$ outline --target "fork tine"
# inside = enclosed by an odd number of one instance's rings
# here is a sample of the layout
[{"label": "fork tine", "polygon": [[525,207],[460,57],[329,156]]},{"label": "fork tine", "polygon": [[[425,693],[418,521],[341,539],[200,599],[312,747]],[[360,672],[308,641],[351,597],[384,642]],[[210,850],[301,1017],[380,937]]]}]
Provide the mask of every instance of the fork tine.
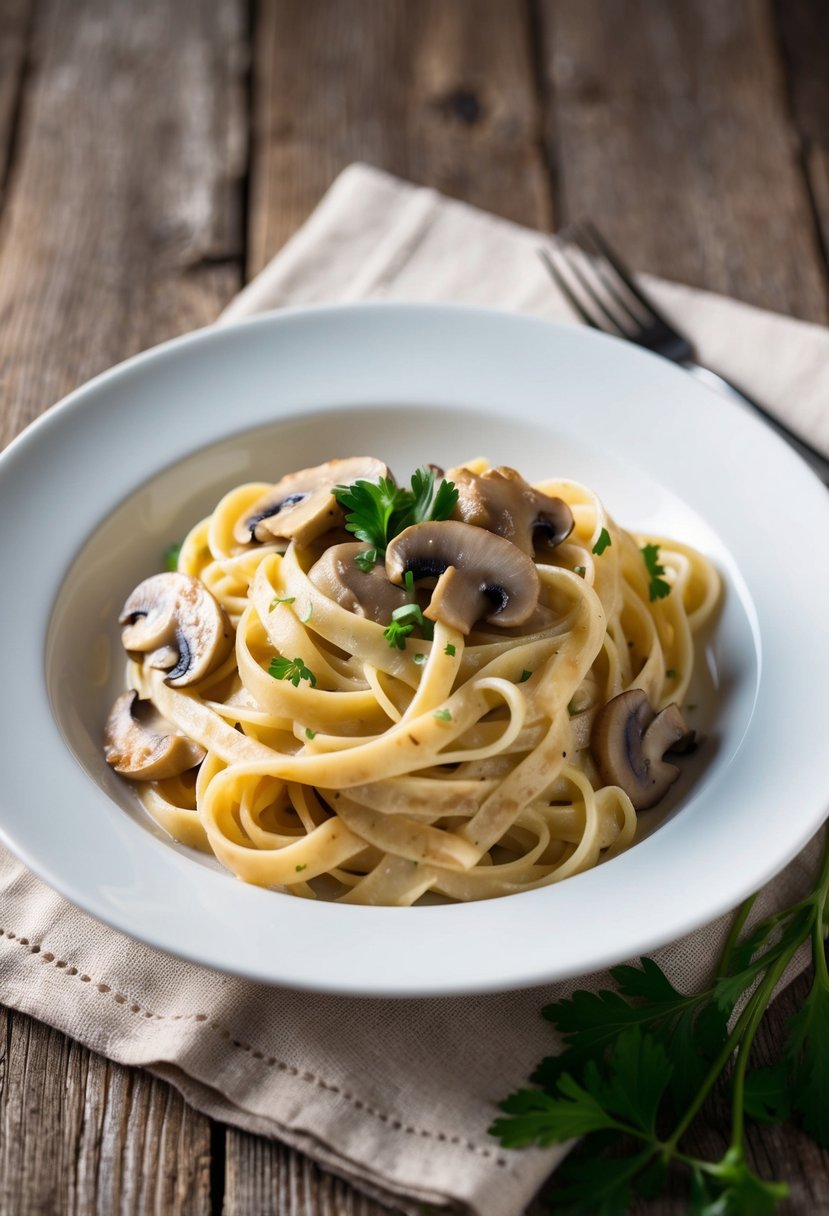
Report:
[{"label": "fork tine", "polygon": [[580,316],[584,323],[595,329],[601,328],[592,315],[587,311],[558,268],[554,260],[546,249],[542,247],[538,251],[539,255],[557,286],[575,312]]},{"label": "fork tine", "polygon": [[674,328],[667,318],[657,309],[652,300],[643,293],[636,283],[634,277],[619,256],[607,242],[595,226],[589,221],[585,221],[581,226],[582,231],[587,234],[598,252],[614,270],[626,288],[648,313],[653,320],[659,323],[672,332]]},{"label": "fork tine", "polygon": [[[609,296],[623,312],[638,331],[643,327],[657,322],[655,311],[649,306],[644,306],[637,312],[632,305],[639,297],[632,294],[625,281],[620,278],[615,266],[609,263],[601,248],[593,243],[591,235],[586,226],[575,225],[563,232],[562,237],[579,249]],[[627,287],[627,299],[624,291]]]},{"label": "fork tine", "polygon": [[[624,319],[614,315],[581,266],[581,259],[591,257],[577,244],[575,253],[566,245],[558,247],[561,257],[584,294],[605,320],[604,329],[611,327],[611,332],[630,339],[634,336],[625,326]],[[642,322],[625,307],[623,301],[618,301],[637,329],[641,329]],[[609,294],[615,299],[615,292]]]}]

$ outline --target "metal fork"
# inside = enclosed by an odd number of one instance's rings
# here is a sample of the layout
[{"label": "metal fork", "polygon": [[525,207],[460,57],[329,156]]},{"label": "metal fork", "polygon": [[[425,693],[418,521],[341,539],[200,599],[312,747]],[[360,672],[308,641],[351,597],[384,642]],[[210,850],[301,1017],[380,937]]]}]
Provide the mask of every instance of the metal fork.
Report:
[{"label": "metal fork", "polygon": [[750,406],[800,454],[823,481],[829,483],[829,461],[818,451],[787,428],[764,407],[736,385],[696,361],[694,348],[689,339],[675,328],[642,290],[619,256],[591,223],[584,222],[567,229],[551,240],[550,247],[539,249],[540,256],[558,287],[576,314],[589,326],[634,342],[682,366],[702,381]]}]

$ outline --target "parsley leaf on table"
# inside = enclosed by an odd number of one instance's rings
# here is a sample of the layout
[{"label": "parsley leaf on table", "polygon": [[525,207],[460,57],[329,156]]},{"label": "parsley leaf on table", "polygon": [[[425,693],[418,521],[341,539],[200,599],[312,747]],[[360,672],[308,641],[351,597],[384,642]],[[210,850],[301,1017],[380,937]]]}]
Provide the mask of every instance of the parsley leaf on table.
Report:
[{"label": "parsley leaf on table", "polygon": [[[697,994],[680,994],[652,959],[611,969],[615,990],[578,991],[542,1011],[563,1038],[562,1053],[542,1061],[531,1079],[541,1088],[517,1090],[500,1105],[504,1113],[489,1130],[507,1147],[560,1143],[581,1135],[583,1142],[557,1173],[553,1197],[556,1212],[623,1216],[635,1194],[655,1198],[673,1168],[683,1170],[689,1186],[689,1211],[699,1216],[770,1216],[789,1191],[785,1183],[762,1180],[747,1163],[744,1148],[745,1117],[770,1122],[792,1117],[820,1144],[829,1147],[829,976],[825,948],[829,902],[829,832],[819,873],[809,896],[744,930],[754,899],[747,900],[738,911],[712,982]],[[750,1069],[751,1046],[778,983],[800,948],[811,940],[815,971],[813,986],[801,1010],[790,1020],[784,1058],[769,1068]],[[684,1137],[714,1087],[725,1080],[730,1087],[732,1108],[731,1141],[718,1162],[689,1155],[682,1147]]]},{"label": "parsley leaf on table", "polygon": [[829,1147],[829,1013],[829,975],[827,969],[822,925],[814,925],[813,932],[816,963],[813,985],[801,1009],[793,1017],[788,1024],[789,1040],[787,1056],[790,1069],[790,1096],[793,1108],[800,1117],[803,1127],[814,1140],[824,1148]]}]

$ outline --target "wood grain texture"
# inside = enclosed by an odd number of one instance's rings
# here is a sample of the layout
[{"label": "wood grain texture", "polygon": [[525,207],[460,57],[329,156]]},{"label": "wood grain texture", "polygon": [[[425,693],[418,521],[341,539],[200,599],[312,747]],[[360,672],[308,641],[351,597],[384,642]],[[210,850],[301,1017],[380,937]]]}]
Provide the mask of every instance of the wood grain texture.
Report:
[{"label": "wood grain texture", "polygon": [[802,175],[788,112],[787,91],[770,0],[688,0],[681,4],[654,5],[647,0],[541,0],[544,72],[551,103],[546,138],[557,169],[558,202],[563,222],[590,216],[637,267],[811,320],[826,321],[829,301],[808,189]]},{"label": "wood grain texture", "polygon": [[359,159],[529,225],[548,227],[551,219],[548,183],[539,144],[540,127],[525,6],[516,0],[349,0],[261,0],[256,40],[249,272],[255,275],[305,218],[338,173],[350,162]]},{"label": "wood grain texture", "polygon": [[181,0],[173,6],[165,0],[73,0],[70,12],[60,0],[38,0],[34,18],[31,70],[20,115],[0,236],[0,326],[3,336],[0,395],[5,403],[0,440],[6,440],[71,388],[118,361],[161,340],[211,321],[240,285],[242,245],[241,184],[246,164],[245,84],[247,45],[243,0]]},{"label": "wood grain texture", "polygon": [[95,1213],[129,1216],[152,1212],[173,1216],[210,1216],[210,1121],[190,1109],[173,1089],[143,1072],[114,1065],[32,1019],[3,1010],[0,1014],[0,1212],[24,1216],[32,1214],[78,1216]]},{"label": "wood grain texture", "polygon": [[7,0],[0,8],[0,215],[7,188],[9,173],[13,159],[19,115],[25,80],[25,72],[31,32],[32,4],[27,0]]},{"label": "wood grain texture", "polygon": [[777,0],[776,11],[787,74],[791,116],[797,134],[800,158],[809,183],[817,222],[821,237],[824,272],[829,272],[829,7],[814,0]]},{"label": "wood grain texture", "polygon": [[222,1216],[248,1216],[252,1213],[262,1216],[393,1216],[395,1210],[374,1202],[343,1181],[321,1170],[306,1157],[279,1144],[229,1128],[226,1143],[225,1201]]}]

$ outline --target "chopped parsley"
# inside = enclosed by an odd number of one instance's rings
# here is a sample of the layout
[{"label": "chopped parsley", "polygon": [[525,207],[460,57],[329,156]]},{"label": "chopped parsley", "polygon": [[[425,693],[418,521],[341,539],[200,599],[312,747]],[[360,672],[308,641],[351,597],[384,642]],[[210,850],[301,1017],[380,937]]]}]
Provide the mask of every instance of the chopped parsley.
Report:
[{"label": "chopped parsley", "polygon": [[579,711],[575,707],[572,699],[567,706],[567,710],[570,717],[576,716]]},{"label": "chopped parsley", "polygon": [[296,865],[295,870],[296,872],[300,872],[304,871],[307,867],[307,863],[305,864],[300,864]]},{"label": "chopped parsley", "polygon": [[446,643],[444,650],[444,654],[449,657],[455,657],[456,653],[456,649],[455,645],[451,643]]},{"label": "chopped parsley", "polygon": [[377,548],[371,548],[362,551],[354,556],[355,563],[362,572],[369,573],[374,567],[377,561],[378,553]]},{"label": "chopped parsley", "polygon": [[309,601],[306,611],[299,618],[302,623],[307,623],[311,619],[313,612],[313,603]]},{"label": "chopped parsley", "polygon": [[612,543],[610,535],[607,529],[603,527],[597,540],[592,549],[593,555],[601,555]]},{"label": "chopped parsley", "polygon": [[532,672],[526,669],[523,669],[517,683],[523,683],[530,679]]},{"label": "chopped parsley", "polygon": [[422,665],[426,660],[426,655],[421,652],[416,652],[412,657],[414,663],[418,665]]},{"label": "chopped parsley", "polygon": [[671,592],[671,584],[661,577],[665,573],[665,569],[659,562],[659,546],[655,544],[646,544],[641,550],[646,568],[650,576],[649,593],[649,598],[651,602],[665,597]]},{"label": "chopped parsley", "polygon": [[268,670],[269,674],[279,680],[289,680],[295,687],[299,686],[300,680],[308,680],[313,688],[317,685],[317,679],[313,672],[307,667],[302,659],[298,657],[291,660],[282,656],[277,656],[271,660]]},{"label": "chopped parsley", "polygon": [[269,607],[269,612],[273,612],[276,607],[280,604],[292,604],[296,598],[292,596],[285,597],[275,596],[271,601]]},{"label": "chopped parsley", "polygon": [[434,711],[433,716],[440,721],[450,721],[453,719],[450,711],[446,709],[438,709]]},{"label": "chopped parsley", "polygon": [[391,623],[383,633],[391,648],[405,649],[405,636],[411,633],[416,625],[420,628],[421,636],[426,640],[432,640],[434,631],[432,623],[425,618],[418,604],[408,603],[399,607],[393,611]]},{"label": "chopped parsley", "polygon": [[586,574],[586,567],[581,565],[574,567],[574,573],[581,577],[581,578],[585,578]]},{"label": "chopped parsley", "polygon": [[349,485],[338,485],[333,491],[335,499],[346,512],[346,528],[359,540],[364,541],[375,549],[378,554],[383,552],[392,538],[414,523],[449,519],[458,499],[458,492],[452,482],[442,481],[436,491],[434,470],[422,466],[414,472],[410,480],[411,489],[399,488],[391,478],[382,478],[376,482],[360,479]]},{"label": "chopped parsley", "polygon": [[665,674],[667,679],[674,679],[678,678],[678,673],[676,669],[672,668],[667,668]]},{"label": "chopped parsley", "polygon": [[398,621],[392,620],[389,625],[384,631],[383,635],[391,648],[396,648],[401,650],[405,650],[405,639],[413,630],[414,626],[411,624],[401,625]]},{"label": "chopped parsley", "polygon": [[309,727],[306,727],[305,731],[305,735],[308,740],[313,740],[316,736],[316,731]]},{"label": "chopped parsley", "polygon": [[175,543],[167,547],[164,554],[164,567],[167,572],[176,572],[178,569],[178,564],[180,553],[182,547],[180,543]]}]

